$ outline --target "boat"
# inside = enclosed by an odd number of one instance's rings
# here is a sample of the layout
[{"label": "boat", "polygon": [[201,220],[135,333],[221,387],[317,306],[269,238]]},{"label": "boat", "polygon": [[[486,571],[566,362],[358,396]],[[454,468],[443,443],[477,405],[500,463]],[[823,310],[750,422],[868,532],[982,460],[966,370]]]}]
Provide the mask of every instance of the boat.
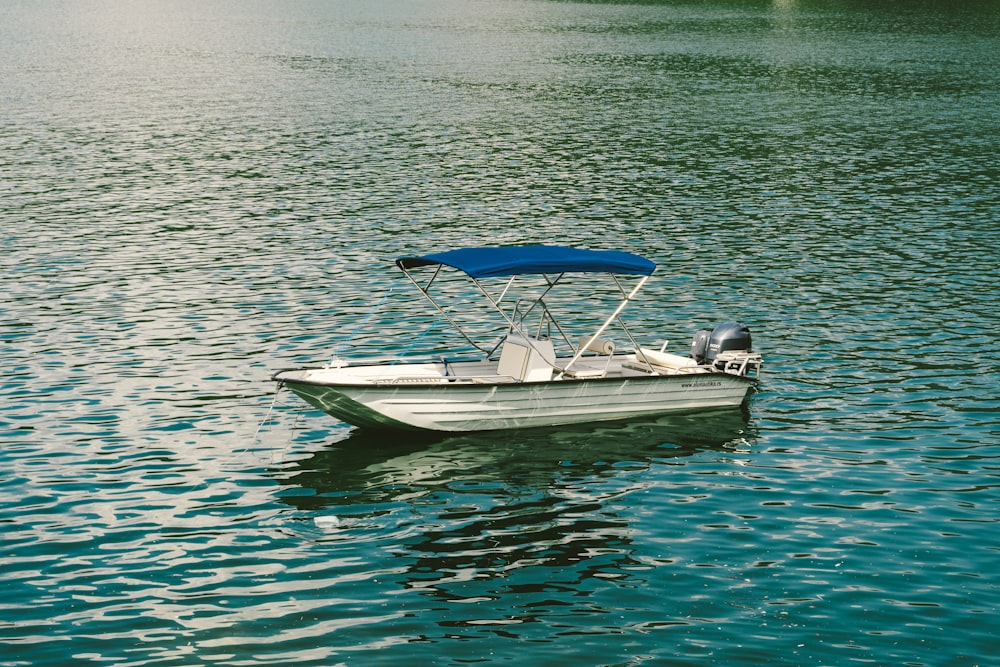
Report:
[{"label": "boat", "polygon": [[[493,431],[655,417],[659,415],[743,405],[759,382],[764,360],[753,350],[750,328],[732,320],[694,333],[687,355],[666,352],[666,342],[659,347],[641,347],[621,316],[657,268],[653,261],[631,252],[548,245],[457,248],[418,256],[402,256],[394,263],[438,313],[468,344],[473,354],[459,357],[352,359],[336,357],[324,366],[277,371],[272,380],[337,419],[362,428],[446,432]],[[490,344],[477,339],[452,309],[441,302],[454,293],[438,287],[448,274],[456,274],[485,299],[490,313],[499,314],[499,337]],[[569,308],[567,313],[555,313],[556,293],[569,287],[576,276],[607,281],[610,313],[589,323],[578,338],[567,319],[587,319],[588,308]],[[614,336],[625,343],[620,351]],[[582,298],[595,298],[586,289]]]}]

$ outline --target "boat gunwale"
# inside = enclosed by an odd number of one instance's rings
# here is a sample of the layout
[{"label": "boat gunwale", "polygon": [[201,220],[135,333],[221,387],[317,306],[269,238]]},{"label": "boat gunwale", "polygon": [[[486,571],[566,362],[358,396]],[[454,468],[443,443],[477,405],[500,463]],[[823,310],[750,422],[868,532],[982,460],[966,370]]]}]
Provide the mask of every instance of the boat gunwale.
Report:
[{"label": "boat gunwale", "polygon": [[[433,387],[449,387],[462,386],[488,388],[498,387],[560,386],[569,384],[588,383],[610,383],[689,380],[704,377],[709,378],[726,377],[752,385],[759,385],[760,377],[730,373],[717,370],[698,373],[652,374],[604,377],[564,377],[559,379],[526,381],[507,380],[503,381],[493,380],[498,376],[441,376],[439,381],[412,382],[400,381],[341,382],[314,380],[303,378],[278,378],[281,373],[326,370],[322,368],[290,368],[277,371],[272,377],[272,381],[288,385],[295,384],[324,387],[377,388],[388,388],[418,391]],[[351,368],[365,368],[363,366]]]}]

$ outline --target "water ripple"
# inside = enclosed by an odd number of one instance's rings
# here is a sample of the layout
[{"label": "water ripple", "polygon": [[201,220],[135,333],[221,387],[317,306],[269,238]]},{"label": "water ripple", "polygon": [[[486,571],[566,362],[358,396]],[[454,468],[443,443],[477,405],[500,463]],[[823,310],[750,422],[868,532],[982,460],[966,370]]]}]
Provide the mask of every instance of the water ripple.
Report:
[{"label": "water ripple", "polygon": [[[0,478],[0,562],[8,596],[0,607],[0,664],[244,665],[273,664],[535,662],[547,664],[985,664],[1000,651],[991,625],[1000,601],[991,573],[1000,545],[992,535],[1000,475],[997,364],[993,354],[998,228],[996,12],[968,2],[960,9],[848,7],[502,2],[470,8],[444,0],[413,6],[322,4],[189,7],[13,5],[0,10],[5,94],[0,131],[0,191],[3,195],[0,427],[5,475]],[[660,265],[641,305],[625,316],[639,338],[685,348],[692,331],[730,317],[748,321],[768,365],[747,412],[470,437],[394,439],[349,428],[272,391],[266,377],[277,368],[327,361],[335,350],[403,352],[434,320],[413,307],[391,264],[400,255],[469,243],[554,242],[636,250]],[[364,332],[352,328],[392,288]],[[465,289],[442,285],[460,303]]]}]

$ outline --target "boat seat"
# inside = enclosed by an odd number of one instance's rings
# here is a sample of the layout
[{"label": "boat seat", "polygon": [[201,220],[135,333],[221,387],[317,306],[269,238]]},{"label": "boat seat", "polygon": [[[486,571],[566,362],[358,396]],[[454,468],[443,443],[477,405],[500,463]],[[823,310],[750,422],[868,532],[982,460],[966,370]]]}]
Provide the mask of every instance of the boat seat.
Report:
[{"label": "boat seat", "polygon": [[596,361],[603,357],[605,361],[603,367],[581,363],[574,363],[570,368],[557,368],[558,372],[562,375],[578,379],[589,378],[598,378],[606,376],[608,370],[615,351],[615,344],[611,340],[589,336],[585,336],[580,339],[577,349],[595,353],[596,357],[586,357],[587,360]]},{"label": "boat seat", "polygon": [[555,358],[553,342],[549,340],[524,337],[514,333],[509,333],[503,344],[497,370],[499,375],[512,377],[516,380],[524,382],[547,381],[552,378],[553,364]]},{"label": "boat seat", "polygon": [[646,362],[653,366],[654,369],[667,369],[672,371],[679,372],[683,369],[690,369],[698,366],[696,360],[679,355],[653,350],[646,348],[640,348],[636,353],[636,359],[640,362]]},{"label": "boat seat", "polygon": [[605,377],[608,367],[600,368],[583,364],[575,364],[568,369],[560,369],[560,373],[566,376],[578,379]]}]

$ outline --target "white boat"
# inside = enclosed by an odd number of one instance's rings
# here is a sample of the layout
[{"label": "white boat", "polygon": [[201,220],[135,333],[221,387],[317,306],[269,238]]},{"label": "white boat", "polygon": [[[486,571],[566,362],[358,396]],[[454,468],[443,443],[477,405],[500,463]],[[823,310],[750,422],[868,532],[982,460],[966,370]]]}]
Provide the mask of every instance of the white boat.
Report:
[{"label": "white boat", "polygon": [[[353,425],[371,428],[460,432],[523,428],[628,419],[743,404],[758,382],[763,362],[760,355],[752,351],[749,327],[732,321],[695,333],[689,353],[680,355],[638,345],[620,315],[655,271],[655,263],[632,253],[545,245],[465,248],[396,260],[396,264],[442,316],[477,350],[476,357],[463,359],[352,361],[337,359],[322,367],[278,371],[272,379],[324,412]],[[604,274],[620,300],[600,325],[574,340],[567,325],[549,309],[555,292],[573,274]],[[503,333],[497,344],[485,346],[475,340],[440,301],[442,294],[432,294],[442,272],[463,272],[502,319]],[[537,287],[530,297],[513,299],[515,283],[528,279]],[[615,331],[629,344],[622,353],[610,336]]]}]

